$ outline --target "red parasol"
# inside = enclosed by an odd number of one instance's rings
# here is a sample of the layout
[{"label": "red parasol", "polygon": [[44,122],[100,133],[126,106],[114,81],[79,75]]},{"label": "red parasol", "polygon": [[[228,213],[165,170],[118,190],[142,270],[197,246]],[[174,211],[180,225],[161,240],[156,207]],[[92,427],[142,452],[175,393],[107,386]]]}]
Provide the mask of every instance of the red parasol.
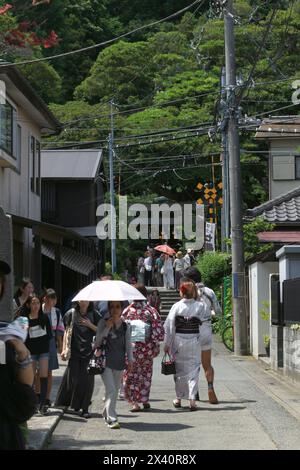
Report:
[{"label": "red parasol", "polygon": [[155,247],[155,250],[165,253],[169,255],[174,255],[176,253],[175,250],[166,244],[164,245],[159,245]]}]

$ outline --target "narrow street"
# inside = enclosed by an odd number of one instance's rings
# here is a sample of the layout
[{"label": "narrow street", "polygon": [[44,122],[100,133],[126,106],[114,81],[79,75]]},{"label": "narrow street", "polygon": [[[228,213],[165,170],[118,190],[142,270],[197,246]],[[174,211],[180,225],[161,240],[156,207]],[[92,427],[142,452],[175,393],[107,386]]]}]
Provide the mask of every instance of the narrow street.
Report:
[{"label": "narrow street", "polygon": [[[160,358],[156,359],[151,394],[151,410],[137,413],[130,413],[128,403],[118,400],[119,419],[121,426],[121,430],[112,430],[107,428],[101,416],[102,400],[104,388],[98,376],[91,409],[93,416],[90,420],[85,420],[71,412],[66,413],[55,430],[49,449],[130,450],[190,450],[217,449],[228,450],[232,449],[257,450],[300,449],[300,387],[283,381],[266,366],[261,364],[251,357],[235,357],[227,353],[223,345],[215,340],[213,361],[216,373],[215,388],[221,404],[215,406],[209,404],[203,374],[201,374],[199,411],[191,413],[188,408],[178,409],[173,408],[174,389],[172,376],[164,376],[160,374]],[[59,372],[63,374],[64,366]],[[55,379],[57,385],[59,377]]]}]

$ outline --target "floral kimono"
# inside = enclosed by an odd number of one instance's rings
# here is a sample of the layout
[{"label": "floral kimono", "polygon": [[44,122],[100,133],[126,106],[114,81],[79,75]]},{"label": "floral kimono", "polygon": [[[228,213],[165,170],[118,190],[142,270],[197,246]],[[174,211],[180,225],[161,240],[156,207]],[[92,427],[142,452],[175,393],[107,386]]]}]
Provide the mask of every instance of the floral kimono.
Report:
[{"label": "floral kimono", "polygon": [[160,350],[159,343],[164,337],[164,331],[160,316],[156,309],[150,306],[145,302],[134,302],[123,311],[122,317],[127,321],[140,320],[151,326],[149,336],[144,342],[135,342],[133,354],[134,360],[132,372],[125,371],[124,376],[124,393],[125,399],[131,403],[148,403],[149,399],[152,376],[153,368],[153,359],[158,356]]}]

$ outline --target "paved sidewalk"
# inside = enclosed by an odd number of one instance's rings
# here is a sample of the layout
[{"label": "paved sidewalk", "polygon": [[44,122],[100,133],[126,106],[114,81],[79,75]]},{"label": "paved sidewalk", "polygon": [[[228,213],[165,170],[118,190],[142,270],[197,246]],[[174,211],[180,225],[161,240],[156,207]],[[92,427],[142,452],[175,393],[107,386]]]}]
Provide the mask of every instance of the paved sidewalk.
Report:
[{"label": "paved sidewalk", "polygon": [[[46,447],[50,441],[53,433],[60,420],[63,415],[63,410],[61,409],[49,408],[49,415],[43,416],[34,415],[28,422],[29,436],[29,440],[28,444],[30,449],[40,450]],[[54,401],[63,375],[66,367],[66,362],[60,361],[60,368],[53,372],[53,386],[51,395],[52,401]]]},{"label": "paved sidewalk", "polygon": [[118,401],[118,411],[121,429],[117,430],[108,429],[101,416],[104,387],[97,376],[92,408],[93,417],[87,421],[74,413],[66,413],[55,429],[49,449],[80,449],[117,450],[151,449],[165,450],[238,449],[300,449],[300,389],[288,382],[282,380],[252,357],[235,357],[229,354],[222,345],[215,340],[213,360],[216,372],[215,386],[220,402],[219,406],[210,405],[207,399],[207,388],[202,374],[200,386],[200,395],[199,410],[191,413],[187,407],[187,401],[182,409],[174,409],[171,402],[174,397],[174,385],[172,377],[160,375],[160,358],[156,359],[151,394],[152,409],[131,414],[127,402]]}]

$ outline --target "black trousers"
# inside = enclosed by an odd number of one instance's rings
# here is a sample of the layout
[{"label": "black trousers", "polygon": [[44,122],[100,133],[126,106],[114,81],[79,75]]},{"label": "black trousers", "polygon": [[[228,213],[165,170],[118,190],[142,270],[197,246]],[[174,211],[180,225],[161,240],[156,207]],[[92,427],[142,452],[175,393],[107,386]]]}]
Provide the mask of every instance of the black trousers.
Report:
[{"label": "black trousers", "polygon": [[149,271],[145,270],[145,286],[151,286],[152,284],[152,271]]}]

